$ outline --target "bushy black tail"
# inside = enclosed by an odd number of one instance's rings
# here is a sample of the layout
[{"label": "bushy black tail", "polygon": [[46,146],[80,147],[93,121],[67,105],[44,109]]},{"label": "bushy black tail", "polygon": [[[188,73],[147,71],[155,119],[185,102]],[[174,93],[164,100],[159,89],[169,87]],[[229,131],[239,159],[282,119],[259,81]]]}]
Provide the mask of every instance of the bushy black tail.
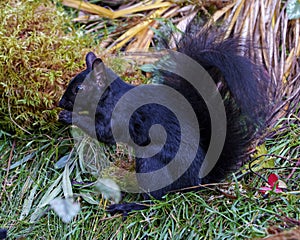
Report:
[{"label": "bushy black tail", "polygon": [[[212,182],[219,181],[224,178],[227,173],[236,169],[245,158],[245,154],[247,151],[255,134],[259,133],[264,129],[266,118],[270,114],[271,98],[270,86],[271,81],[266,69],[260,64],[255,64],[249,53],[249,49],[250,43],[238,37],[231,37],[223,40],[220,35],[211,29],[204,29],[197,33],[187,33],[178,44],[178,51],[190,57],[195,60],[205,68],[214,80],[223,99],[227,118],[227,130],[226,139],[222,154],[216,165],[209,175],[204,178],[201,182]],[[179,91],[191,102],[199,120],[202,147],[207,150],[210,140],[211,127],[209,114],[205,103],[197,91],[186,81],[178,77],[165,73],[164,76],[164,83],[175,88]]]}]

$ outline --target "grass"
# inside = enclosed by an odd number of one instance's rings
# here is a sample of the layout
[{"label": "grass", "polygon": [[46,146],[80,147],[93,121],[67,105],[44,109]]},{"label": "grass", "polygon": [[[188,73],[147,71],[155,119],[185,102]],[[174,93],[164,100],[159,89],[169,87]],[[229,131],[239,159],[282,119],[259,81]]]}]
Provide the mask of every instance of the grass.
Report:
[{"label": "grass", "polygon": [[[55,168],[55,163],[73,150],[73,142],[68,133],[68,129],[62,129],[51,136],[42,135],[33,137],[14,138],[7,133],[1,132],[0,147],[0,177],[2,181],[0,223],[1,228],[7,228],[12,239],[23,237],[27,239],[139,239],[147,238],[152,239],[239,239],[265,237],[272,227],[281,230],[291,228],[299,224],[300,214],[300,203],[298,178],[300,173],[299,168],[295,168],[292,176],[288,177],[299,158],[300,135],[299,119],[295,118],[281,120],[278,124],[282,126],[287,126],[284,131],[268,140],[266,145],[268,153],[282,156],[274,159],[275,166],[280,169],[260,169],[257,173],[264,177],[276,172],[287,185],[286,192],[280,194],[270,193],[266,196],[259,193],[258,188],[267,185],[261,178],[249,172],[233,175],[224,183],[199,192],[169,194],[161,201],[155,201],[155,205],[149,209],[131,213],[124,222],[121,215],[111,216],[105,212],[105,208],[110,202],[102,199],[92,186],[85,183],[96,180],[94,176],[80,169],[80,156],[75,152],[69,160],[70,173],[69,179],[72,183],[72,193],[75,201],[81,203],[81,212],[68,224],[64,223],[47,204],[40,208],[42,202],[46,203],[54,195],[63,197],[66,193],[62,186],[64,181],[65,168]],[[127,194],[122,201],[137,201],[141,200],[139,196],[134,194]],[[8,170],[9,165],[14,168]]]}]

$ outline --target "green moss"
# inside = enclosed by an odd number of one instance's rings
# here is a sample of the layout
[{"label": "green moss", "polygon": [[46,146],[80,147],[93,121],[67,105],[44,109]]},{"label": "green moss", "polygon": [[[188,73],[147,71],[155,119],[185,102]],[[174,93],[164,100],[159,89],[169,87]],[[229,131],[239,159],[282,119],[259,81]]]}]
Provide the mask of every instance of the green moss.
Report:
[{"label": "green moss", "polygon": [[59,110],[56,106],[66,86],[73,75],[84,67],[84,56],[93,42],[86,37],[78,30],[74,30],[71,26],[71,20],[59,9],[52,3],[48,1],[23,1],[11,0],[9,1],[1,1],[0,6],[0,79],[0,125],[3,130],[19,134],[23,134],[25,130],[31,132],[37,129],[42,130],[53,130],[57,121],[57,114]]}]

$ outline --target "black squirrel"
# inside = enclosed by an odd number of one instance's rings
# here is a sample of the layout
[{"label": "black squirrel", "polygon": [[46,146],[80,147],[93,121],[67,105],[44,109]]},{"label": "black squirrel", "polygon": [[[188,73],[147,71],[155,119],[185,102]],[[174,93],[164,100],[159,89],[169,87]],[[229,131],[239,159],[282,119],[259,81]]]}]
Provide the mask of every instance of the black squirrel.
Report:
[{"label": "black squirrel", "polygon": [[[173,88],[186,98],[193,108],[200,128],[195,130],[195,135],[200,131],[200,141],[194,136],[193,126],[190,126],[190,141],[196,143],[197,149],[196,154],[186,171],[168,185],[158,189],[152,190],[151,185],[160,183],[160,179],[138,177],[139,186],[144,190],[143,197],[148,200],[150,195],[158,200],[168,192],[196,186],[207,183],[218,182],[225,178],[226,174],[238,168],[244,160],[247,160],[247,151],[253,139],[264,130],[266,119],[270,114],[271,104],[271,80],[265,68],[260,64],[255,64],[249,53],[253,47],[250,43],[239,37],[230,37],[224,40],[216,32],[209,29],[204,29],[199,32],[186,34],[177,44],[177,51],[193,59],[207,71],[215,83],[215,91],[218,91],[222,98],[226,114],[226,137],[222,152],[212,170],[204,178],[199,177],[199,172],[209,147],[211,139],[212,125],[208,108],[209,100],[203,99],[201,95],[192,84],[176,74],[163,70],[158,70],[158,75],[162,84]],[[107,144],[112,145],[116,144],[112,130],[112,124],[118,125],[118,121],[122,122],[125,115],[112,116],[113,111],[122,96],[137,87],[125,82],[104,65],[101,59],[97,58],[93,52],[86,54],[86,69],[74,77],[69,84],[59,104],[64,110],[59,113],[59,120],[67,124],[74,124],[90,135]],[[165,144],[157,154],[145,158],[141,156],[136,156],[136,173],[150,173],[163,168],[170,163],[176,154],[181,140],[181,127],[179,121],[174,113],[166,107],[155,103],[148,103],[138,108],[129,118],[129,131],[132,141],[139,146],[145,147],[151,143],[150,131],[152,126],[158,124],[162,125],[166,134]],[[133,203],[112,205],[109,209],[113,213],[120,211],[126,212],[134,209],[142,209],[141,205]],[[158,85],[145,85],[144,87],[155,93]],[[83,97],[77,101],[76,108],[74,104],[79,91]],[[83,83],[87,76],[91,80],[89,84]],[[96,109],[92,112],[83,113],[86,109]],[[166,170],[162,175],[173,175]],[[126,142],[126,137],[121,141]],[[132,104],[128,101],[128,106]]]}]

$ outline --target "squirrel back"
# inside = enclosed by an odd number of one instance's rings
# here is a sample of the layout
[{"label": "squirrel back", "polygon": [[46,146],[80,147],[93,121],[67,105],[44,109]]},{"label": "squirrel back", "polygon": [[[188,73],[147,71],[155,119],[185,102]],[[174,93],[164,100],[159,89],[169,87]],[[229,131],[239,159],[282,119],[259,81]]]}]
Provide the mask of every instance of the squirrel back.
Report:
[{"label": "squirrel back", "polygon": [[[251,48],[255,50],[255,47],[248,41],[238,36],[230,37],[224,40],[222,35],[211,28],[202,28],[201,30],[184,34],[182,39],[177,44],[177,51],[186,55],[199,63],[210,75],[214,81],[223,100],[226,113],[227,122],[226,137],[223,149],[220,157],[212,171],[200,182],[202,183],[219,182],[229,173],[239,168],[249,157],[248,152],[253,140],[261,135],[265,129],[267,117],[270,115],[272,103],[272,90],[273,90],[271,78],[262,63],[255,63],[249,52]],[[163,79],[163,83],[176,89],[187,98],[192,105],[197,116],[200,127],[201,137],[201,146],[206,152],[210,144],[211,128],[211,119],[207,108],[207,104],[192,85],[185,80],[169,72],[159,72]]]}]

